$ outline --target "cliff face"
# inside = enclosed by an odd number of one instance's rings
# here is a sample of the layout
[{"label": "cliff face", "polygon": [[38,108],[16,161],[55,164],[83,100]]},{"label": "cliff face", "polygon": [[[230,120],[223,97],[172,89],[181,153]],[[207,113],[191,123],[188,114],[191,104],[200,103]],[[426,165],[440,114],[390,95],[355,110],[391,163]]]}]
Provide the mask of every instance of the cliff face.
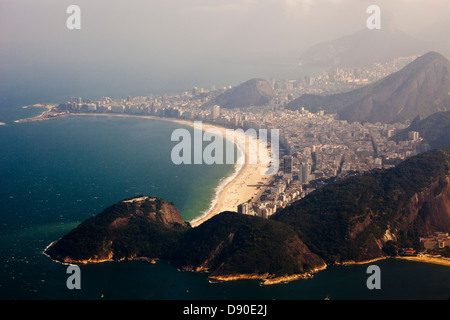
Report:
[{"label": "cliff face", "polygon": [[435,231],[450,232],[450,208],[449,204],[450,190],[450,148],[430,151],[411,158],[389,170],[378,170],[344,180],[327,186],[314,192],[279,212],[271,218],[289,225],[300,235],[300,239],[316,254],[329,263],[341,263],[351,261],[359,262],[382,257],[387,253],[383,250],[389,239],[401,246],[419,246],[419,238]]},{"label": "cliff face", "polygon": [[404,229],[410,227],[416,222],[418,223],[418,228],[421,234],[430,236],[437,231],[443,231],[448,232],[450,229],[450,175],[436,180],[430,187],[421,192],[414,195],[405,207],[405,212],[402,221],[401,226]]},{"label": "cliff face", "polygon": [[177,224],[183,225],[184,222],[179,211],[177,207],[161,199],[155,198],[143,197],[140,197],[129,200],[124,200],[123,203],[130,203],[134,205],[136,214],[142,216],[146,216],[155,222],[160,223],[168,227],[172,227]]},{"label": "cliff face", "polygon": [[[436,180],[427,188],[420,192],[414,194],[389,222],[386,226],[385,231],[377,236],[372,234],[367,237],[359,258],[361,260],[369,260],[385,256],[383,249],[388,241],[400,241],[405,234],[411,234],[415,236],[417,241],[419,236],[431,236],[434,232],[439,231],[450,232],[450,175]],[[360,234],[366,232],[370,232],[371,224],[374,220],[372,215],[368,214],[363,223],[356,224],[350,228],[350,234],[354,240]]]},{"label": "cliff face", "polygon": [[158,198],[142,197],[124,200],[108,208],[97,216],[87,220],[48,247],[44,252],[53,259],[62,262],[80,264],[101,262],[109,260],[152,259],[166,260],[181,269],[209,272],[212,279],[221,280],[246,279],[263,279],[267,284],[307,277],[328,264],[365,261],[386,256],[392,240],[402,247],[418,245],[419,236],[425,236],[437,231],[450,232],[450,148],[433,150],[411,158],[388,170],[376,170],[331,184],[319,189],[267,219],[229,212],[223,212],[194,228],[182,221],[180,213],[174,205]]}]

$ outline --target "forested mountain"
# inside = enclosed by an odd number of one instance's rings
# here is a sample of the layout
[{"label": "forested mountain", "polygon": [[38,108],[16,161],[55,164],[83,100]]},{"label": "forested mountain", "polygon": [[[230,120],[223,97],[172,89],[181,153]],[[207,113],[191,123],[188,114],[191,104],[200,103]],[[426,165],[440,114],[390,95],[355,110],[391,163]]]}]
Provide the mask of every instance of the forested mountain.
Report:
[{"label": "forested mountain", "polygon": [[68,263],[84,264],[111,260],[162,259],[170,262],[184,270],[207,271],[213,279],[230,279],[255,278],[273,281],[306,276],[331,264],[352,261],[364,261],[389,255],[396,246],[419,247],[419,237],[437,231],[450,232],[450,148],[429,151],[410,158],[391,169],[373,171],[330,184],[315,191],[267,219],[230,212],[223,212],[194,228],[182,221],[180,214],[174,205],[158,198],[142,197],[124,200],[106,209],[98,215],[87,220],[48,247],[45,253],[55,260]]},{"label": "forested mountain", "polygon": [[365,261],[383,256],[386,243],[390,240],[401,246],[412,246],[419,247],[419,237],[437,231],[450,232],[450,148],[430,151],[405,160],[396,167],[386,170],[377,170],[358,176],[354,176],[339,182],[325,186],[277,213],[273,218],[290,226],[298,233],[300,238],[311,250],[329,263],[352,261]]}]

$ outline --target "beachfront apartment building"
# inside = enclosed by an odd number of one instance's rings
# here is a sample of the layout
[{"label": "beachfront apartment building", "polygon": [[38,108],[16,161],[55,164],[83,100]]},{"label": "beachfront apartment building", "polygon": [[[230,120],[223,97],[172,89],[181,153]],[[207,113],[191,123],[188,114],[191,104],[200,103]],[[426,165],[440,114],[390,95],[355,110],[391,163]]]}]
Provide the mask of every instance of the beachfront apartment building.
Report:
[{"label": "beachfront apartment building", "polygon": [[246,202],[239,205],[238,206],[238,213],[243,214],[251,214],[252,210],[251,211],[251,206],[249,202]]},{"label": "beachfront apartment building", "polygon": [[[97,108],[83,108],[82,106],[93,102],[76,97],[60,105],[61,110],[78,112],[82,111],[138,114],[212,122],[227,128],[260,129],[278,129],[280,133],[280,146],[284,155],[279,174],[271,184],[263,187],[268,192],[261,195],[260,199],[253,199],[237,208],[242,213],[268,217],[279,209],[305,196],[312,188],[307,185],[316,180],[324,181],[329,178],[345,176],[373,169],[391,166],[391,159],[403,159],[414,154],[420,139],[415,133],[411,137],[416,139],[397,143],[389,139],[397,132],[407,127],[406,123],[391,124],[348,122],[337,119],[335,115],[322,112],[313,113],[305,108],[295,111],[284,109],[285,104],[297,96],[317,89],[318,93],[328,92],[330,87],[319,78],[315,78],[312,86],[300,81],[272,81],[274,88],[278,95],[274,102],[266,106],[229,109],[216,105],[208,108],[201,107],[216,95],[230,88],[226,87],[215,92],[210,92],[202,88],[194,88],[192,93],[186,92],[178,94],[150,95],[123,99],[102,98],[97,102]],[[339,80],[346,73],[342,70],[337,70],[332,76],[348,90],[347,83]],[[343,90],[344,88],[337,85],[335,89]]]},{"label": "beachfront apartment building", "polygon": [[433,236],[432,237],[428,237],[420,238],[420,242],[424,245],[425,249],[429,250],[447,247],[448,245],[450,248],[450,237],[448,233],[440,232],[435,232]]}]

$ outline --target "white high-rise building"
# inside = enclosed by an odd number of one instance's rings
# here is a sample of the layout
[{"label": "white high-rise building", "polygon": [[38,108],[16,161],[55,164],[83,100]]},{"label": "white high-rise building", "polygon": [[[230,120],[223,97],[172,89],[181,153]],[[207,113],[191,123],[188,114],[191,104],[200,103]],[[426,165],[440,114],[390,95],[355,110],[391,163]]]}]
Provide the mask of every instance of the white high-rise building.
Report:
[{"label": "white high-rise building", "polygon": [[250,212],[250,205],[247,201],[246,203],[243,203],[238,206],[238,213],[243,214],[249,214]]},{"label": "white high-rise building", "polygon": [[212,120],[215,120],[219,118],[220,114],[220,106],[218,105],[214,105],[212,108],[212,113],[211,111],[212,116]]}]

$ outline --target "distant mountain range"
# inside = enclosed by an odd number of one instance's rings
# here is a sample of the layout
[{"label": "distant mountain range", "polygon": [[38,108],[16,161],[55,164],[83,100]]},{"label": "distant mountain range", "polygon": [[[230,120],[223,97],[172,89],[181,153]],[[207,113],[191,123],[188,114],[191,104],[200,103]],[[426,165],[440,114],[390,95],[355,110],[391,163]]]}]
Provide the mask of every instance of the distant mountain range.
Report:
[{"label": "distant mountain range", "polygon": [[260,79],[251,79],[243,83],[224,92],[204,105],[204,107],[209,107],[214,105],[218,105],[223,108],[243,108],[253,106],[259,106],[268,104],[276,95],[272,87],[266,80]]},{"label": "distant mountain range", "polygon": [[300,58],[300,65],[307,67],[316,67],[329,68],[338,66],[341,67],[349,67],[366,66],[376,62],[389,62],[396,58],[400,57],[422,55],[431,49],[428,44],[424,43],[393,27],[384,25],[380,30],[373,30],[365,29],[350,35],[334,40],[314,45],[303,53]]},{"label": "distant mountain range", "polygon": [[301,96],[288,104],[287,109],[295,110],[304,107],[313,112],[320,110],[338,114],[340,119],[351,121],[363,121],[388,123],[401,122],[407,120],[411,121],[418,116],[426,117],[436,112],[450,110],[450,62],[441,54],[434,52],[429,52],[415,60],[400,70],[376,82],[349,92],[323,96],[307,94]]},{"label": "distant mountain range", "polygon": [[95,263],[112,260],[166,260],[182,270],[209,272],[209,277],[216,280],[259,279],[271,283],[306,277],[329,264],[349,262],[360,262],[395,254],[398,247],[420,247],[419,237],[437,231],[450,232],[450,148],[429,151],[408,159],[394,168],[369,172],[330,184],[313,192],[267,219],[230,212],[223,212],[194,228],[182,221],[180,214],[174,205],[158,198],[142,197],[124,200],[106,209],[98,215],[88,219],[44,250],[53,260],[76,264]]},{"label": "distant mountain range", "polygon": [[445,112],[438,112],[431,115],[424,119],[418,117],[413,121],[409,127],[398,133],[393,137],[391,139],[397,142],[408,140],[408,133],[411,131],[419,132],[420,137],[423,138],[423,144],[432,149],[450,147],[450,110]]}]

